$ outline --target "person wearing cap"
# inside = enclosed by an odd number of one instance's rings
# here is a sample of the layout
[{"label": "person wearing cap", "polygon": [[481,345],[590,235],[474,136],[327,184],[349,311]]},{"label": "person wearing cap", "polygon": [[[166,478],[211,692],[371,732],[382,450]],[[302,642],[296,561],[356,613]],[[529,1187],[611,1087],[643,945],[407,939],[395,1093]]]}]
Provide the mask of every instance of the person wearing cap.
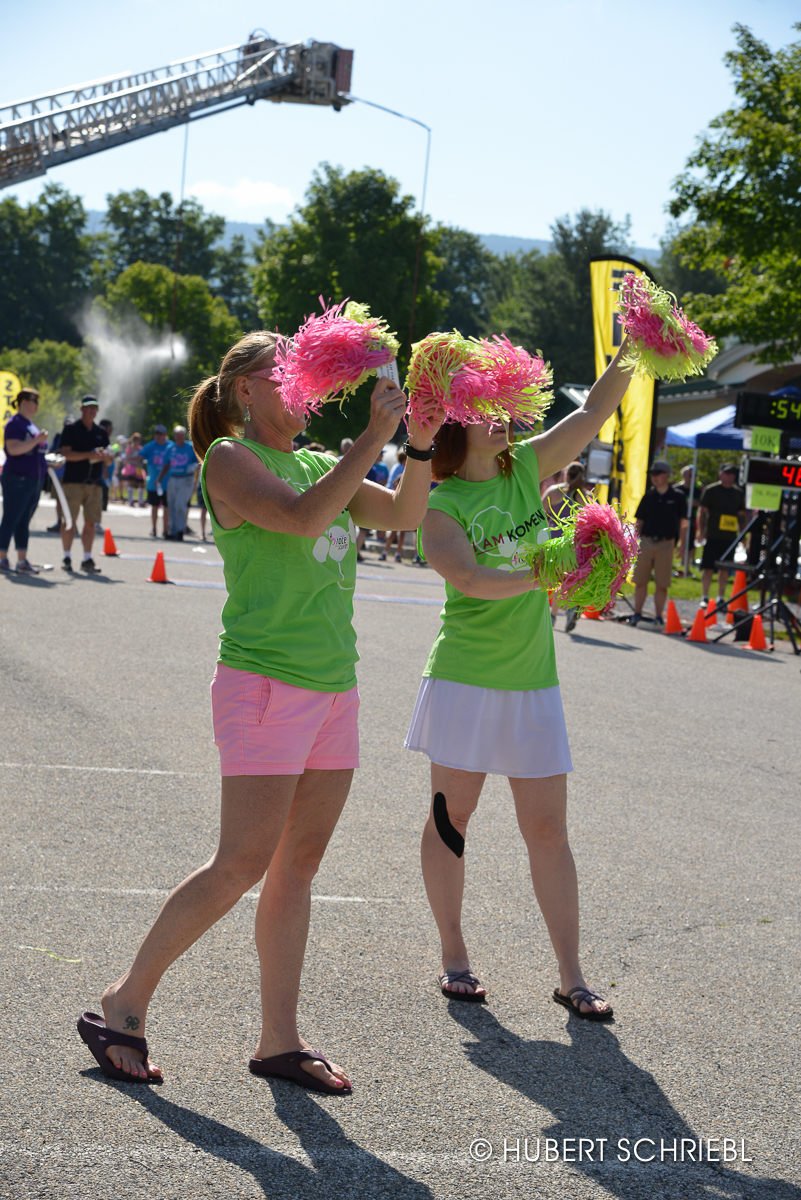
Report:
[{"label": "person wearing cap", "polygon": [[168,532],[164,535],[170,540],[182,540],[187,528],[187,513],[192,494],[198,479],[200,464],[190,441],[188,441],[186,427],[177,424],[173,430],[173,440],[157,480],[165,489],[167,498]]},{"label": "person wearing cap", "polygon": [[[720,467],[718,482],[708,485],[703,491],[699,504],[698,528],[699,540],[704,543],[701,560],[702,582],[702,607],[708,607],[711,581],[718,562],[722,560],[737,538],[745,523],[747,517],[744,492],[736,485],[737,467],[732,463],[725,463]],[[718,582],[717,606],[720,611],[726,611],[725,590],[729,575],[729,567],[717,568]]]},{"label": "person wearing cap", "polygon": [[102,513],[102,474],[112,458],[108,450],[109,442],[108,432],[95,421],[98,410],[98,402],[96,396],[86,395],[81,401],[79,418],[66,427],[62,433],[60,452],[66,460],[63,487],[73,522],[68,530],[62,522],[60,531],[63,551],[62,568],[68,572],[72,571],[71,550],[79,513],[82,509],[84,522],[81,534],[83,549],[82,571],[91,575],[101,573],[92,557],[92,548],[96,532]]},{"label": "person wearing cap", "polygon": [[675,545],[686,531],[686,497],[670,484],[670,464],[664,460],[655,460],[649,471],[651,485],[640,501],[635,514],[636,529],[640,539],[640,550],[634,572],[634,612],[629,621],[632,626],[641,622],[643,607],[652,573],[655,581],[654,600],[655,614],[654,623],[658,629],[664,627],[663,615],[672,574],[672,564]]},{"label": "person wearing cap", "polygon": [[159,478],[167,460],[173,443],[167,436],[167,428],[162,424],[154,425],[154,438],[144,445],[138,455],[137,461],[144,465],[147,471],[147,502],[151,507],[152,520],[151,537],[158,537],[158,510],[162,509],[162,534],[167,537],[167,515],[165,490]]}]

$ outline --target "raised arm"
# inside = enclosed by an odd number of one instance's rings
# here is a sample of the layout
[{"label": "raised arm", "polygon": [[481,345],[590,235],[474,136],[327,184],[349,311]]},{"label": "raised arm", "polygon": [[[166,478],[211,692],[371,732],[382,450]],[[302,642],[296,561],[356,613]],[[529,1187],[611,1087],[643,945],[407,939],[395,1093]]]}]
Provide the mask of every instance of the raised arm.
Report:
[{"label": "raised arm", "polygon": [[462,526],[444,512],[432,509],[427,514],[423,523],[423,545],[426,558],[439,574],[466,596],[481,599],[501,599],[517,596],[535,589],[536,585],[526,570],[505,570],[477,564],[471,544]]},{"label": "raised arm", "polygon": [[[403,473],[394,491],[369,481],[363,481],[350,505],[351,514],[356,524],[371,528],[402,530],[415,530],[421,524],[426,513],[431,481],[431,459],[418,460],[409,452]],[[426,454],[430,452],[438,425],[433,426],[424,433],[414,421],[410,421],[408,443],[411,450]]]},{"label": "raised arm", "polygon": [[532,439],[537,452],[540,478],[544,478],[563,468],[576,457],[598,432],[607,419],[612,416],[624,396],[631,379],[630,373],[622,370],[618,364],[628,347],[625,341],[603,374],[593,385],[583,406],[565,418],[546,432]]}]

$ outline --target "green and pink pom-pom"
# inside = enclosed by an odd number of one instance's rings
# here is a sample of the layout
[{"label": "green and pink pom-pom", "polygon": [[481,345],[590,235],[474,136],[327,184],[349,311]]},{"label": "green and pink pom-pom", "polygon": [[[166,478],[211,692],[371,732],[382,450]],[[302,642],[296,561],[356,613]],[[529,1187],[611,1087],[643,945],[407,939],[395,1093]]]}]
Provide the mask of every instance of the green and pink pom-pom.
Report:
[{"label": "green and pink pom-pom", "polygon": [[348,301],[326,308],[321,296],[322,313],[310,315],[293,338],[280,338],[275,355],[275,366],[271,377],[276,384],[285,408],[294,415],[307,417],[319,411],[323,404],[335,399],[343,399],[354,391],[378,368],[387,364],[396,356],[399,346],[398,340],[381,318],[371,316],[367,305]]},{"label": "green and pink pom-pom", "polygon": [[494,420],[510,421],[532,427],[539,421],[552,399],[552,372],[542,358],[530,354],[520,346],[514,346],[505,335],[479,339],[464,337],[456,329],[451,333],[433,333],[414,346],[406,383],[410,400],[410,416],[424,429],[444,414],[445,420],[465,425]]},{"label": "green and pink pom-pom", "polygon": [[621,283],[619,317],[621,325],[632,345],[620,365],[636,374],[667,381],[680,381],[692,375],[700,375],[718,352],[717,344],[686,316],[672,295],[644,276],[628,273]]},{"label": "green and pink pom-pom", "polygon": [[623,522],[612,506],[592,501],[583,503],[575,503],[566,515],[555,518],[561,529],[559,536],[536,546],[526,545],[517,552],[517,561],[528,567],[538,586],[552,592],[559,606],[579,609],[594,608],[602,614],[609,612],[637,558],[639,543],[634,526]]}]

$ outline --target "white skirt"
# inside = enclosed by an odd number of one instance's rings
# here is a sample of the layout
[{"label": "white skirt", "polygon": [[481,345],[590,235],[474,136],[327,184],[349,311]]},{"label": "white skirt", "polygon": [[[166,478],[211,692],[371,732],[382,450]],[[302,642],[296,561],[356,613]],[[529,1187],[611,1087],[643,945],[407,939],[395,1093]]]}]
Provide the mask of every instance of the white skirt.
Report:
[{"label": "white skirt", "polygon": [[483,688],[442,679],[423,678],[404,745],[409,749],[423,751],[436,764],[470,772],[496,774],[514,778],[542,778],[569,772],[573,770],[559,686],[521,691]]}]

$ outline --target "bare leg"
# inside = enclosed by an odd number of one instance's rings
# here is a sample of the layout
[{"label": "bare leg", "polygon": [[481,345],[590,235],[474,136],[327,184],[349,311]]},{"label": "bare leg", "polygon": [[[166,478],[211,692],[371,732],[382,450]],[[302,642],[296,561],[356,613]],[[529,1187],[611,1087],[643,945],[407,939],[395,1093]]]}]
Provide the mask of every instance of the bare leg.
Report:
[{"label": "bare leg", "polygon": [[[104,992],[102,1001],[107,1027],[144,1036],[147,1008],[157,985],[169,966],[240,899],[263,875],[279,841],[299,776],[223,776],[220,835],[219,845],[212,859],[179,884],[167,899],[142,944],[129,970]],[[134,1075],[161,1074],[156,1067],[146,1072],[139,1053],[122,1046],[109,1049],[109,1057],[114,1065]]]},{"label": "bare leg", "polygon": [[728,570],[724,569],[718,572],[718,600],[724,600],[729,577]]},{"label": "bare leg", "polygon": [[96,532],[95,523],[85,520],[81,535],[81,540],[85,554],[91,554]]},{"label": "bare leg", "polygon": [[714,572],[712,568],[704,568],[701,573],[702,583],[702,597],[709,597],[709,590]]},{"label": "bare leg", "polygon": [[[560,990],[565,996],[571,988],[587,986],[579,965],[579,912],[577,879],[574,861],[568,840],[566,821],[566,775],[558,775],[540,779],[510,779],[518,823],[527,847],[534,890],[557,958],[560,976]],[[581,1003],[582,1011],[601,1010],[610,1006],[598,1000]]]},{"label": "bare leg", "polygon": [[635,586],[634,597],[634,609],[637,614],[641,613],[644,605],[647,594],[648,582],[644,584],[638,584]]},{"label": "bare leg", "polygon": [[[461,917],[465,870],[464,857],[457,857],[441,838],[433,821],[433,804],[423,831],[421,846],[421,864],[427,895],[441,938],[443,970],[456,972],[469,969],[469,959],[462,932]],[[444,794],[450,824],[465,838],[469,820],[476,808],[486,774],[462,771],[431,763],[432,797],[438,793]],[[451,990],[469,992],[475,990],[468,985],[456,983]]]},{"label": "bare leg", "polygon": [[662,617],[663,615],[667,599],[668,589],[663,587],[655,586],[654,601],[655,609],[657,617]]},{"label": "bare leg", "polygon": [[[311,885],[346,800],[352,780],[353,770],[330,771],[308,770],[300,779],[285,826],[262,887],[256,914],[256,942],[261,966],[262,1030],[254,1057],[265,1058],[298,1049],[313,1049],[300,1035],[297,1026],[298,995],[309,926]],[[337,1080],[348,1082],[345,1072],[333,1062],[333,1076],[322,1063],[307,1062],[302,1067],[330,1085],[337,1086]]]}]

